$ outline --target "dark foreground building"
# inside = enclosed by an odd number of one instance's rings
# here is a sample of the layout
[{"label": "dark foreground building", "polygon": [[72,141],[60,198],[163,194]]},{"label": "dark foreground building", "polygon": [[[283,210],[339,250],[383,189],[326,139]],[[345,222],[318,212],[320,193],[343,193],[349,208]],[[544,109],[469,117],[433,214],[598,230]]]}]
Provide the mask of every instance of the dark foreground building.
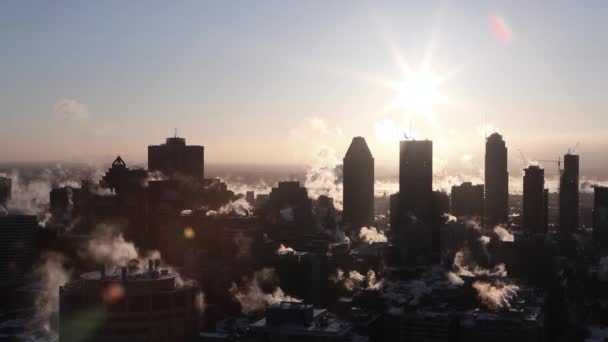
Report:
[{"label": "dark foreground building", "polygon": [[460,185],[452,187],[450,201],[451,199],[451,213],[457,217],[466,216],[483,216],[484,210],[484,185],[474,185],[470,182],[465,182]]},{"label": "dark foreground building", "polygon": [[567,154],[564,157],[564,169],[560,179],[559,213],[559,228],[562,235],[571,234],[577,230],[579,223],[579,155]]},{"label": "dark foreground building", "polygon": [[34,236],[38,223],[36,216],[22,215],[7,215],[5,216],[0,216],[0,288],[6,288],[23,284],[32,264],[34,251]]},{"label": "dark foreground building", "polygon": [[204,147],[196,145],[186,145],[186,139],[177,137],[166,138],[166,143],[161,145],[152,145],[148,147],[148,168],[150,172],[159,171],[168,176],[180,175],[197,179],[204,179]]},{"label": "dark foreground building", "polygon": [[316,309],[311,305],[301,303],[289,302],[281,302],[267,307],[266,312],[266,317],[254,323],[250,324],[251,336],[247,341],[256,342],[275,341],[338,342],[344,342],[353,341],[352,336],[353,326],[348,322],[330,318],[327,310]]},{"label": "dark foreground building", "polygon": [[486,217],[485,221],[486,225],[491,227],[498,224],[507,223],[508,219],[508,178],[509,176],[507,166],[507,147],[501,135],[497,133],[493,133],[486,140],[485,169],[485,207]]},{"label": "dark foreground building", "polygon": [[80,341],[197,341],[199,326],[199,307],[197,303],[200,290],[196,283],[185,283],[178,281],[179,275],[173,271],[159,269],[157,264],[151,263],[146,271],[128,272],[125,267],[120,274],[106,274],[102,270],[84,274],[77,280],[71,282],[60,288],[60,338],[61,342]]},{"label": "dark foreground building", "polygon": [[547,210],[546,196],[544,186],[544,169],[534,165],[524,169],[523,192],[523,223],[524,231],[530,235],[545,234],[547,226],[546,208]]},{"label": "dark foreground building", "polygon": [[6,208],[11,197],[12,187],[12,180],[9,178],[4,177],[0,177],[0,206],[2,206]]},{"label": "dark foreground building", "polygon": [[400,141],[400,148],[399,189],[399,220],[405,219],[406,217],[413,216],[424,223],[430,224],[432,215],[433,199],[432,153],[433,149],[432,141],[426,140],[417,141],[412,140],[410,141]]},{"label": "dark foreground building", "polygon": [[595,243],[601,251],[608,249],[608,187],[595,187],[594,192],[593,224],[593,234]]},{"label": "dark foreground building", "polygon": [[343,219],[345,223],[350,224],[351,228],[357,230],[364,226],[369,226],[373,224],[374,210],[374,159],[363,137],[354,137],[347,151],[343,161]]}]

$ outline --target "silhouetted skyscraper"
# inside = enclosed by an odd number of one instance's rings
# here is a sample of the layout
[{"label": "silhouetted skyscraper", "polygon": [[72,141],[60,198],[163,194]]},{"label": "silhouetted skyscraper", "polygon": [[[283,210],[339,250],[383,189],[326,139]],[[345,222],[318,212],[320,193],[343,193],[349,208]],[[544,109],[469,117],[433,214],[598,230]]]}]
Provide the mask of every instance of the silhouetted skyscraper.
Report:
[{"label": "silhouetted skyscraper", "polygon": [[485,169],[485,204],[486,220],[485,222],[488,227],[503,223],[507,223],[508,219],[508,180],[507,157],[507,147],[501,135],[497,133],[493,133],[486,140]]},{"label": "silhouetted skyscraper", "polygon": [[0,206],[6,207],[11,197],[12,187],[12,181],[10,178],[0,177]]},{"label": "silhouetted skyscraper", "polygon": [[364,226],[369,226],[373,224],[374,212],[374,159],[363,137],[354,137],[347,151],[343,161],[343,214],[344,222],[351,225],[351,228],[357,230]]},{"label": "silhouetted skyscraper", "polygon": [[594,192],[593,224],[593,235],[595,244],[602,250],[608,249],[608,187],[595,187]]},{"label": "silhouetted skyscraper", "polygon": [[400,148],[399,190],[399,220],[412,215],[419,220],[430,225],[432,215],[433,197],[432,150],[432,141],[427,140],[421,141],[400,141]]},{"label": "silhouetted skyscraper", "polygon": [[450,198],[451,202],[451,213],[456,216],[483,216],[484,210],[484,185],[474,185],[470,182],[465,182],[460,185],[453,186]]},{"label": "silhouetted skyscraper", "polygon": [[523,227],[525,232],[531,235],[544,234],[546,231],[546,206],[545,199],[544,176],[544,170],[538,166],[530,166],[523,171],[525,171],[523,183]]},{"label": "silhouetted skyscraper", "polygon": [[311,227],[313,221],[312,212],[312,205],[306,188],[300,186],[300,183],[296,181],[284,181],[278,183],[278,187],[273,187],[268,199],[266,215],[271,222],[277,222],[295,225],[299,228],[307,229]]},{"label": "silhouetted skyscraper", "polygon": [[564,169],[560,179],[559,213],[559,222],[560,232],[564,234],[571,234],[578,228],[579,216],[579,155],[567,154],[564,157]]},{"label": "silhouetted skyscraper", "polygon": [[148,147],[148,165],[149,171],[159,171],[168,176],[181,175],[191,177],[198,179],[204,179],[204,147],[196,145],[186,145],[186,141],[184,138],[175,137],[166,139],[166,144],[158,145],[152,145]]}]

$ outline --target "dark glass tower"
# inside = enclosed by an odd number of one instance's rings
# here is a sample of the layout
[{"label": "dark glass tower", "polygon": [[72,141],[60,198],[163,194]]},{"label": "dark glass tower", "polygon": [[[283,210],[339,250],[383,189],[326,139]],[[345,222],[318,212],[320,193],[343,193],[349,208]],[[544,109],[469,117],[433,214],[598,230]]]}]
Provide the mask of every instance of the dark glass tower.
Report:
[{"label": "dark glass tower", "polygon": [[372,225],[374,216],[374,159],[363,137],[354,137],[347,151],[343,161],[343,214],[344,222],[350,225],[351,228],[357,230],[362,227]]},{"label": "dark glass tower", "polygon": [[432,154],[433,148],[432,141],[426,140],[422,141],[400,141],[400,148],[399,192],[400,195],[399,212],[400,219],[412,216],[425,223],[429,224],[431,223],[433,204],[433,195],[432,182],[433,184]]},{"label": "dark glass tower", "polygon": [[498,224],[507,223],[508,219],[508,183],[507,154],[507,148],[505,142],[500,134],[495,133],[486,138],[485,171],[485,223],[488,227],[492,227]]},{"label": "dark glass tower", "polygon": [[564,157],[564,169],[560,179],[559,213],[559,229],[562,234],[571,234],[578,228],[579,220],[579,155],[567,154]]},{"label": "dark glass tower", "polygon": [[542,234],[546,233],[547,220],[546,215],[547,206],[546,205],[546,196],[544,186],[544,170],[538,166],[530,166],[524,170],[523,191],[523,226],[524,230],[527,234],[534,235]]}]

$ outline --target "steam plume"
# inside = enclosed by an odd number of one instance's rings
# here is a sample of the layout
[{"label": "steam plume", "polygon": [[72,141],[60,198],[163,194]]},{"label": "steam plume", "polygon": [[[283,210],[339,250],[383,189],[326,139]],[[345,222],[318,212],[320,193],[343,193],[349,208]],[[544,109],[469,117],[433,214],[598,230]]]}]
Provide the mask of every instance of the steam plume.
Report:
[{"label": "steam plume", "polygon": [[368,227],[362,227],[360,230],[359,237],[362,241],[369,244],[387,242],[387,238],[384,233],[383,231],[379,231],[374,227],[366,228]]},{"label": "steam plume", "polygon": [[278,303],[282,301],[295,301],[300,302],[301,300],[293,298],[285,294],[281,288],[277,286],[271,293],[264,292],[263,287],[276,284],[277,280],[274,268],[265,268],[255,272],[252,279],[245,279],[245,283],[241,288],[234,282],[230,287],[229,291],[232,296],[233,300],[241,305],[242,313],[246,315],[252,315],[263,312],[267,305]]}]

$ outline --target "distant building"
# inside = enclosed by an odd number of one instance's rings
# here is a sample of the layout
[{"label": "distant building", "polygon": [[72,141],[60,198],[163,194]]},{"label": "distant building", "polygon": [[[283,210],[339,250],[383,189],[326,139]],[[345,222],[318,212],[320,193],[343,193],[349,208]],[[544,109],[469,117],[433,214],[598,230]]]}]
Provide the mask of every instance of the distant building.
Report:
[{"label": "distant building", "polygon": [[273,187],[267,202],[266,213],[267,218],[272,222],[293,225],[299,228],[310,228],[313,222],[312,213],[312,204],[305,187],[301,187],[299,182],[295,181],[279,182],[277,187]]},{"label": "distant building", "polygon": [[253,191],[247,191],[245,197],[248,203],[252,205],[255,205],[255,192]]},{"label": "distant building", "polygon": [[60,288],[60,331],[59,336],[61,341],[155,341],[198,341],[200,311],[197,302],[200,290],[196,282],[183,282],[178,280],[179,274],[166,269],[158,269],[158,263],[150,263],[147,270],[128,270],[125,266],[119,274],[108,274],[99,271],[82,274],[79,279],[72,281]]},{"label": "distant building", "polygon": [[559,212],[559,229],[562,234],[571,234],[577,230],[579,223],[579,155],[567,154],[564,157],[564,169],[560,179]]},{"label": "distant building", "polygon": [[12,186],[12,180],[9,178],[4,177],[0,177],[0,206],[7,207],[8,203],[11,198]]},{"label": "distant building", "polygon": [[304,302],[316,305],[321,305],[321,258],[312,253],[304,252],[289,252],[277,255],[277,259],[274,263],[280,282],[282,290],[297,298],[301,298]]},{"label": "distant building", "polygon": [[426,140],[419,141],[411,140],[409,141],[400,141],[399,196],[399,220],[410,217],[414,217],[423,223],[430,224],[432,215],[433,199],[433,170],[432,166],[433,148],[432,141]]},{"label": "distant building", "polygon": [[530,166],[524,170],[523,191],[523,227],[525,232],[530,235],[545,234],[546,232],[547,220],[547,210],[546,195],[544,185],[544,170],[538,166]]},{"label": "distant building", "polygon": [[0,288],[6,288],[24,284],[26,275],[29,273],[33,259],[34,247],[34,234],[38,224],[36,216],[22,215],[9,215],[0,217]]},{"label": "distant building", "polygon": [[484,185],[474,185],[470,182],[465,182],[460,185],[454,186],[453,185],[450,198],[451,202],[451,214],[458,217],[465,216],[477,216],[482,217],[484,213]]},{"label": "distant building", "polygon": [[507,148],[505,142],[500,134],[494,133],[486,139],[485,170],[485,222],[487,226],[493,226],[508,222],[508,214],[509,210],[508,201],[508,187]]},{"label": "distant building", "polygon": [[311,305],[301,303],[287,302],[281,302],[267,307],[266,312],[266,317],[250,325],[250,328],[252,336],[249,341],[255,342],[272,341],[333,342],[343,342],[352,341],[352,334],[353,326],[348,322],[330,318],[327,310],[320,309],[316,309]]},{"label": "distant building", "polygon": [[593,224],[593,234],[595,243],[601,250],[608,250],[608,187],[595,187],[594,192]]},{"label": "distant building", "polygon": [[374,159],[363,137],[354,137],[347,151],[343,161],[343,221],[351,226],[351,228],[357,230],[364,226],[369,226],[373,224],[374,212]]},{"label": "distant building", "polygon": [[197,179],[204,179],[204,147],[196,145],[186,145],[185,138],[174,137],[166,139],[166,143],[161,145],[152,145],[148,147],[148,168],[150,172],[159,171],[167,176],[173,176],[178,175],[190,177]]},{"label": "distant building", "polygon": [[127,168],[126,164],[122,158],[119,155],[114,161],[111,167],[102,178],[100,183],[101,187],[110,189],[117,193],[119,193],[124,190],[131,190],[143,187],[145,182],[148,177],[148,171],[141,169],[132,170]]}]

